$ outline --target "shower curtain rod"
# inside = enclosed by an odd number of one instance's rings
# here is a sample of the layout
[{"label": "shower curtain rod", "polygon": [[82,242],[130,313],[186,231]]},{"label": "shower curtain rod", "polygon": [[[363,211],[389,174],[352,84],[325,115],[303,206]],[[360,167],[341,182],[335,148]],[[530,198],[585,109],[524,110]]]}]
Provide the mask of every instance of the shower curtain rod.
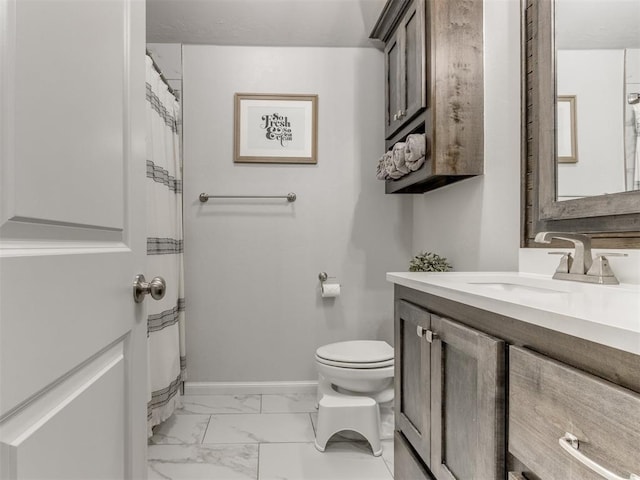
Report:
[{"label": "shower curtain rod", "polygon": [[155,61],[149,50],[147,48],[146,53],[146,55],[152,60],[152,64],[154,68],[159,75],[162,80],[167,87],[170,93],[178,100],[178,96],[172,87],[170,86],[168,81],[164,75]]}]

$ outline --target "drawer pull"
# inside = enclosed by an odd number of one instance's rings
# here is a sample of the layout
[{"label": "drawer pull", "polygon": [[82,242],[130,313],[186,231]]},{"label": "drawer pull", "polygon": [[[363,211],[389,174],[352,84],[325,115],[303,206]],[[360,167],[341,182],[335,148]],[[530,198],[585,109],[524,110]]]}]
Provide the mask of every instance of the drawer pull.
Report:
[{"label": "drawer pull", "polygon": [[577,460],[590,469],[608,480],[640,480],[640,476],[631,473],[628,477],[622,477],[617,475],[589,458],[579,451],[579,441],[577,437],[568,432],[558,440],[561,447]]}]

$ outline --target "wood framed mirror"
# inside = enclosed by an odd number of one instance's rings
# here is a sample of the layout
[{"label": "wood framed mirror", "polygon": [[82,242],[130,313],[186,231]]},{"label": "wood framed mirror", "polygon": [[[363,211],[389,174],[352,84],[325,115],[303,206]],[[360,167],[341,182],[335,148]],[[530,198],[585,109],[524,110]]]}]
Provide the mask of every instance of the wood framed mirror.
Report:
[{"label": "wood framed mirror", "polygon": [[[522,200],[521,247],[543,247],[532,241],[537,232],[550,230],[591,234],[595,248],[640,248],[640,191],[634,182],[634,156],[638,155],[637,134],[633,129],[636,118],[631,104],[633,89],[640,86],[640,2],[624,0],[522,0]],[[563,137],[562,117],[558,123],[557,100],[559,96],[573,96],[576,114],[572,127],[575,131],[579,160],[575,162],[558,162],[558,126]],[[593,32],[607,32],[607,24],[615,24],[615,38],[606,38]],[[635,19],[635,27],[626,27],[628,18]],[[604,80],[615,86],[603,88]],[[606,107],[612,111],[604,115],[601,109]],[[601,121],[599,126],[590,125],[596,120]]]}]

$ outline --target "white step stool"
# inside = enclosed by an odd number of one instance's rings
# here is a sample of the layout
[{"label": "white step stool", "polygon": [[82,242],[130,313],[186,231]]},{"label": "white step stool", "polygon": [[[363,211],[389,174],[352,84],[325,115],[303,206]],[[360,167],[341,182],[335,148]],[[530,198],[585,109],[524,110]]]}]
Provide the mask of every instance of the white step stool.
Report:
[{"label": "white step stool", "polygon": [[324,452],[328,440],[335,434],[344,430],[351,430],[360,434],[370,443],[374,456],[380,456],[382,452],[379,429],[380,421],[380,416],[378,404],[374,399],[364,396],[348,396],[336,392],[324,394],[318,403],[318,421],[315,446],[319,451]]}]

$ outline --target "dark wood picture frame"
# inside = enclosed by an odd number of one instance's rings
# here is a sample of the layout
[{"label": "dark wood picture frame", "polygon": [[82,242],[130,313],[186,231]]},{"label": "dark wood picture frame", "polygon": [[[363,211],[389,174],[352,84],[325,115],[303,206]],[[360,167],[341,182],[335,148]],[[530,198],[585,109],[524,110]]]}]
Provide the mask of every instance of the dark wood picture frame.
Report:
[{"label": "dark wood picture frame", "polygon": [[[557,137],[557,163],[578,163],[577,140],[577,126],[576,95],[563,95],[557,97]],[[561,147],[568,143],[568,152],[561,151]]]},{"label": "dark wood picture frame", "polygon": [[[541,231],[579,232],[592,236],[592,245],[597,248],[640,248],[640,190],[561,201],[557,201],[556,120],[556,96],[554,16],[554,0],[522,0],[522,151],[521,200],[522,207],[521,232],[521,247],[550,247],[534,242],[535,235]],[[566,242],[553,240],[552,247],[566,246]]]}]

